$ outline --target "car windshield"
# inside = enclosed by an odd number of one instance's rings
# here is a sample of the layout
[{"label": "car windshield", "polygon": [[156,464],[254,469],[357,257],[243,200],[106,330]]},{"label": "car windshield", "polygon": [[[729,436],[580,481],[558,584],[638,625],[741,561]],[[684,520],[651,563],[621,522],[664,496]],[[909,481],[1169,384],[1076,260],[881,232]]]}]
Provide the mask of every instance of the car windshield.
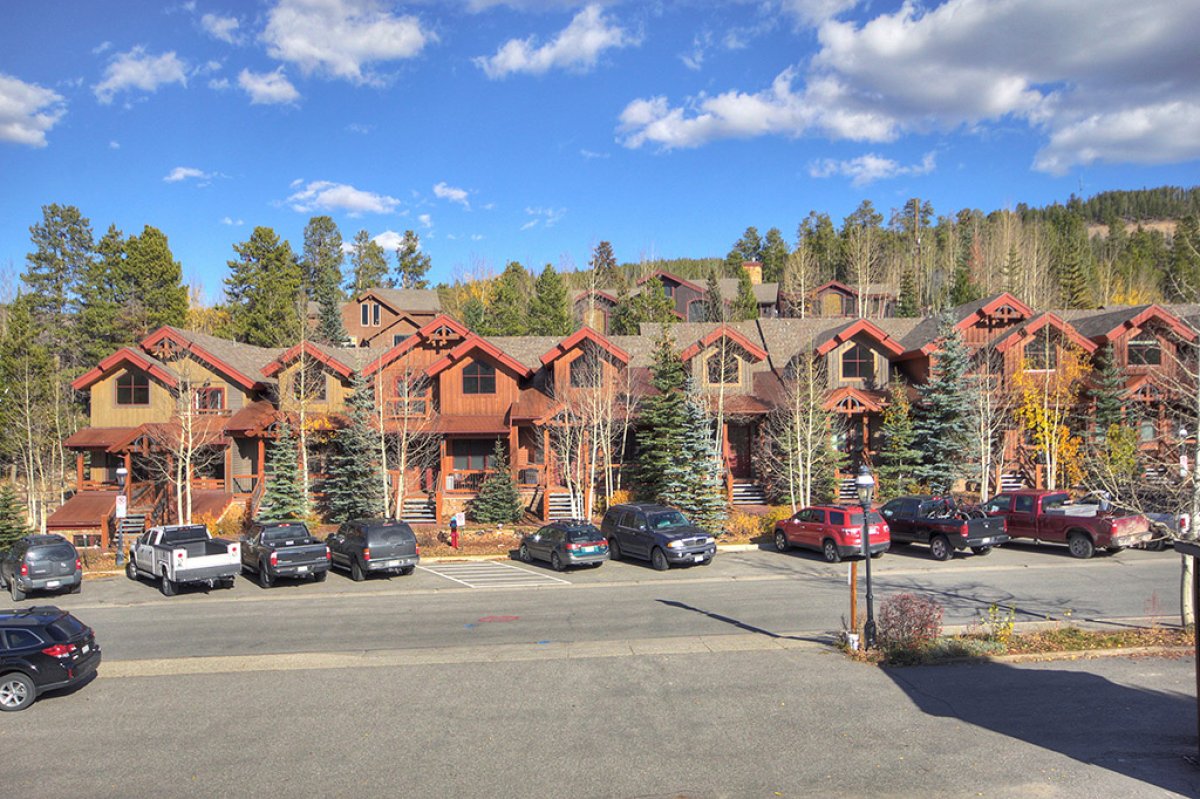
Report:
[{"label": "car windshield", "polygon": [[192,525],[164,531],[161,541],[165,545],[171,545],[192,542],[208,538],[207,528],[202,525]]},{"label": "car windshield", "polygon": [[[851,525],[862,525],[863,521],[863,516],[861,512],[850,514],[849,520]],[[868,516],[869,522],[871,524],[877,524],[883,521],[881,517],[877,512],[870,512]]]},{"label": "car windshield", "polygon": [[284,526],[263,529],[262,540],[265,542],[272,543],[299,539],[308,537],[307,529],[302,525],[297,525],[293,526]]},{"label": "car windshield", "polygon": [[567,539],[571,542],[584,542],[595,541],[601,539],[602,535],[596,527],[590,525],[586,526],[568,528],[567,533]]},{"label": "car windshield", "polygon": [[64,561],[73,560],[76,556],[75,551],[70,544],[64,543],[31,548],[27,552],[27,560],[32,562],[53,561]]},{"label": "car windshield", "polygon": [[665,512],[654,513],[649,515],[649,523],[651,528],[655,530],[662,530],[688,526],[688,522],[681,512],[677,511],[667,511]]},{"label": "car windshield", "polygon": [[412,539],[413,533],[407,525],[392,525],[390,526],[369,529],[368,534],[370,545],[397,544],[406,542]]}]

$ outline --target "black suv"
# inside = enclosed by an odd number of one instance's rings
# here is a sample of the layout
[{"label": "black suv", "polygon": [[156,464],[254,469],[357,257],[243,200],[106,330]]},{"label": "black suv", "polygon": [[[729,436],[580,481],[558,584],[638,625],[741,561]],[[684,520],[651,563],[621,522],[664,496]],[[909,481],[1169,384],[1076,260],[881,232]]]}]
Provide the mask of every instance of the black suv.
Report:
[{"label": "black suv", "polygon": [[0,711],[19,711],[29,706],[42,693],[75,685],[87,679],[95,672],[101,661],[101,653],[91,629],[69,613],[51,605],[0,611]]},{"label": "black suv", "polygon": [[14,601],[23,600],[28,592],[37,590],[81,592],[82,582],[82,565],[75,547],[64,536],[52,535],[27,535],[15,542],[0,561],[0,588],[8,588]]},{"label": "black suv", "polygon": [[332,566],[346,568],[354,581],[363,581],[368,574],[379,573],[410,575],[419,561],[419,547],[414,533],[407,523],[393,519],[375,519],[371,520],[355,520],[343,523],[336,533],[330,535],[324,542],[330,549]]},{"label": "black suv", "polygon": [[601,531],[609,541],[610,555],[614,561],[628,556],[649,560],[656,570],[667,570],[671,564],[709,564],[716,552],[715,539],[705,531],[690,524],[679,510],[656,504],[624,504],[614,506],[607,511],[602,522]]}]

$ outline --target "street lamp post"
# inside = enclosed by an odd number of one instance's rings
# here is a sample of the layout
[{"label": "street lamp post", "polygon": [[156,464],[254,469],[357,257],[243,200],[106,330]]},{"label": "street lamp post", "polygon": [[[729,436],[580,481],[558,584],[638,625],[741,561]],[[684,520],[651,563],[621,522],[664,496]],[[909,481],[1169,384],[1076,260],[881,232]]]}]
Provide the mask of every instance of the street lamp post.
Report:
[{"label": "street lamp post", "polygon": [[855,479],[857,497],[863,513],[863,520],[861,537],[862,545],[862,553],[865,561],[866,593],[867,606],[864,630],[864,647],[868,649],[876,648],[876,627],[873,614],[873,596],[871,572],[871,558],[869,537],[870,523],[870,511],[875,484],[875,480],[867,467],[864,463]]}]

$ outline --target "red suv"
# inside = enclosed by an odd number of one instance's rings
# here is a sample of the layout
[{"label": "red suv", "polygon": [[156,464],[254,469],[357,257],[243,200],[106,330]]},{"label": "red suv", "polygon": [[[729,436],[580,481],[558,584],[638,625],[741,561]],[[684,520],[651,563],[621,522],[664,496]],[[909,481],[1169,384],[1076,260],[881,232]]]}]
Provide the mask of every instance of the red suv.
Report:
[{"label": "red suv", "polygon": [[[775,545],[781,553],[794,545],[822,552],[826,560],[831,563],[839,562],[844,557],[862,554],[863,513],[861,508],[835,505],[805,507],[790,518],[777,522],[775,529]],[[887,550],[890,544],[890,535],[888,526],[877,512],[871,511],[868,516],[869,536],[868,544],[870,553],[875,557]]]}]

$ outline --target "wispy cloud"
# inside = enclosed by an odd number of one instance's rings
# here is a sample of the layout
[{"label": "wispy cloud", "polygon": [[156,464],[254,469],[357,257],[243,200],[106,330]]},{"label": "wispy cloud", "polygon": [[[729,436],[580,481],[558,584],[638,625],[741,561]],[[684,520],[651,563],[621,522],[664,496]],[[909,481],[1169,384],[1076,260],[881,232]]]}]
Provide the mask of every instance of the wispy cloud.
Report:
[{"label": "wispy cloud", "polygon": [[175,183],[191,180],[196,181],[198,186],[208,185],[216,173],[209,173],[194,167],[177,166],[170,171],[163,179],[164,182]]},{"label": "wispy cloud", "polygon": [[853,186],[864,186],[876,181],[903,176],[918,176],[932,173],[936,167],[936,153],[930,152],[924,155],[920,163],[905,166],[896,161],[871,153],[847,160],[824,159],[810,163],[809,174],[815,178],[827,178],[837,175],[849,177]]},{"label": "wispy cloud", "polygon": [[203,30],[216,39],[232,44],[237,44],[240,40],[239,29],[241,24],[236,17],[226,16],[210,13],[205,13],[200,20],[200,24]]},{"label": "wispy cloud", "polygon": [[293,104],[300,98],[299,92],[283,73],[283,68],[281,67],[272,72],[266,73],[255,73],[243,68],[238,77],[238,84],[247,94],[250,98],[251,104]]},{"label": "wispy cloud", "polygon": [[394,212],[400,204],[399,200],[390,196],[361,190],[349,185],[325,181],[309,182],[302,190],[294,193],[288,197],[287,201],[296,212],[307,213],[317,210],[332,211],[343,211],[353,216],[369,213],[385,214]]},{"label": "wispy cloud", "polygon": [[221,220],[221,224],[228,226],[233,226],[235,227],[244,225],[244,221],[240,218],[235,220],[231,217],[227,216]]},{"label": "wispy cloud", "polygon": [[433,227],[433,224],[431,215],[427,213],[421,214],[416,217],[420,223],[424,228],[429,229]]},{"label": "wispy cloud", "polygon": [[127,52],[116,55],[105,69],[103,79],[92,87],[97,100],[104,105],[110,104],[118,93],[130,90],[138,90],[153,93],[161,86],[177,83],[186,87],[187,79],[187,64],[172,51],[157,55],[148,54],[143,47],[137,46]]},{"label": "wispy cloud", "polygon": [[433,186],[433,191],[436,197],[460,204],[465,208],[470,209],[468,190],[450,186],[444,181]]},{"label": "wispy cloud", "polygon": [[534,35],[523,39],[511,39],[503,44],[492,57],[475,57],[474,62],[490,79],[501,79],[513,74],[523,73],[539,75],[554,69],[566,69],[585,73],[595,67],[601,54],[606,50],[640,45],[641,37],[611,23],[605,16],[600,6],[594,4],[583,8],[553,40],[538,47]]},{"label": "wispy cloud", "polygon": [[0,73],[0,140],[35,147],[43,147],[47,144],[46,135],[66,113],[65,99],[56,92],[33,83],[27,83],[11,76]]},{"label": "wispy cloud", "polygon": [[557,209],[553,208],[531,207],[526,207],[525,212],[531,218],[520,226],[520,231],[528,230],[537,226],[540,224],[544,227],[552,227],[565,216],[567,209],[563,208]]}]

